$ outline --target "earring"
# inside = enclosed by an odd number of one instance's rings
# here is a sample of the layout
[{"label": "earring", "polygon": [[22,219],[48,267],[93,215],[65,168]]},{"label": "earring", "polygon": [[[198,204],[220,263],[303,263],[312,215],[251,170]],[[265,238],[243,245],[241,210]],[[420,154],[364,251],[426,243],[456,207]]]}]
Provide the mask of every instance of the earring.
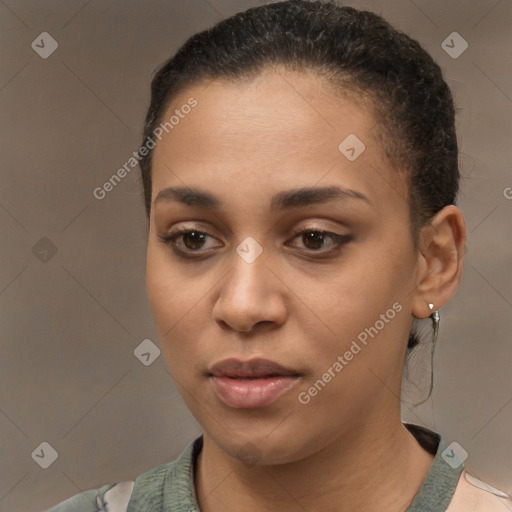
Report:
[{"label": "earring", "polygon": [[420,405],[425,402],[431,395],[433,390],[434,380],[434,375],[433,371],[434,363],[434,352],[438,336],[439,326],[439,322],[440,318],[438,310],[434,310],[434,303],[428,303],[428,307],[432,312],[430,316],[432,320],[433,326],[433,335],[432,346],[430,354],[431,374],[430,387],[429,392],[427,398],[414,405],[416,406]]},{"label": "earring", "polygon": [[[434,310],[430,316],[432,319],[434,323],[434,326],[439,322],[440,318],[439,312],[438,310]],[[429,302],[428,306],[431,311],[434,309],[434,304],[430,303]]]}]

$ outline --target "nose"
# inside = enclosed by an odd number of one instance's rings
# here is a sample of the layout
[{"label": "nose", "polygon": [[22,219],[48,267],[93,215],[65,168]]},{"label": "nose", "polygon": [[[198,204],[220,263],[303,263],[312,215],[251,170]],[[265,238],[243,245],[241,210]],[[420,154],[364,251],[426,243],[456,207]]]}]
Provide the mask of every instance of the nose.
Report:
[{"label": "nose", "polygon": [[287,288],[282,279],[267,265],[267,261],[261,256],[251,263],[245,261],[235,253],[233,267],[222,281],[220,292],[213,309],[213,317],[220,327],[246,333],[254,331],[259,324],[272,328],[281,325],[285,322],[288,313],[286,304]]}]

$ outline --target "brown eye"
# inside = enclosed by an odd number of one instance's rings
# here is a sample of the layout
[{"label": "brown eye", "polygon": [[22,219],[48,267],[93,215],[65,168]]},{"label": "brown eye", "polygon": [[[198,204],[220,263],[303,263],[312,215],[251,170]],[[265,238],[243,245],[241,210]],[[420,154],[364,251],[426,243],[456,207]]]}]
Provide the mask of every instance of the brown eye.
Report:
[{"label": "brown eye", "polygon": [[307,232],[302,234],[304,243],[305,241],[305,246],[309,249],[321,249],[324,241],[324,234],[319,232]]},{"label": "brown eye", "polygon": [[[344,245],[352,239],[352,235],[342,235],[326,231],[314,229],[305,229],[307,230],[302,230],[295,233],[295,238],[301,236],[304,247],[310,251],[324,253],[333,250],[340,250],[343,245]],[[324,245],[327,239],[331,241],[330,245],[327,249],[322,251],[321,249],[326,247]]]},{"label": "brown eye", "polygon": [[205,251],[201,251],[206,243],[208,238],[215,238],[207,233],[202,231],[190,229],[182,229],[165,235],[159,234],[157,236],[160,241],[166,245],[170,246],[178,255],[188,257],[187,254],[192,254],[197,253],[198,255]]},{"label": "brown eye", "polygon": [[187,249],[196,250],[201,248],[205,238],[205,234],[197,231],[190,231],[181,234],[183,243]]}]

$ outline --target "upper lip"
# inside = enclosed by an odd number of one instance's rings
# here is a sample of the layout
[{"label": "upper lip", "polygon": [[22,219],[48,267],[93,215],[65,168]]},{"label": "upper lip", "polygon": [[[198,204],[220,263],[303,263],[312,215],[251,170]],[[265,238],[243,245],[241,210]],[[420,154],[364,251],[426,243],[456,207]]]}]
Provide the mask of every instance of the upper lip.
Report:
[{"label": "upper lip", "polygon": [[299,372],[286,368],[275,362],[268,360],[259,358],[246,361],[242,361],[235,358],[229,358],[218,362],[210,368],[209,375],[216,377],[230,377],[234,378],[276,376],[300,376]]}]

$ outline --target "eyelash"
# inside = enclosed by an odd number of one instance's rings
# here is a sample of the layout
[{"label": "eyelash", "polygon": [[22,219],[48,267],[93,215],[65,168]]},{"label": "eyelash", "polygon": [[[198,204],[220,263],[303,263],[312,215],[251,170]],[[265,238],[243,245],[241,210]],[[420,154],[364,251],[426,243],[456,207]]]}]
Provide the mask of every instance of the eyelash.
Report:
[{"label": "eyelash", "polygon": [[[159,241],[172,248],[175,253],[184,258],[193,259],[198,259],[198,256],[187,256],[190,254],[198,253],[201,251],[185,250],[179,249],[176,245],[176,240],[186,234],[192,233],[196,233],[200,235],[206,235],[214,238],[209,232],[188,228],[183,228],[175,231],[175,232],[165,235],[157,234]],[[334,243],[334,247],[326,251],[311,249],[306,249],[306,251],[311,251],[311,253],[329,254],[333,252],[339,252],[344,245],[352,240],[352,235],[342,235],[328,231],[310,228],[308,229],[301,229],[294,232],[293,239],[300,235],[307,233],[313,233],[322,235],[331,239]]]}]

